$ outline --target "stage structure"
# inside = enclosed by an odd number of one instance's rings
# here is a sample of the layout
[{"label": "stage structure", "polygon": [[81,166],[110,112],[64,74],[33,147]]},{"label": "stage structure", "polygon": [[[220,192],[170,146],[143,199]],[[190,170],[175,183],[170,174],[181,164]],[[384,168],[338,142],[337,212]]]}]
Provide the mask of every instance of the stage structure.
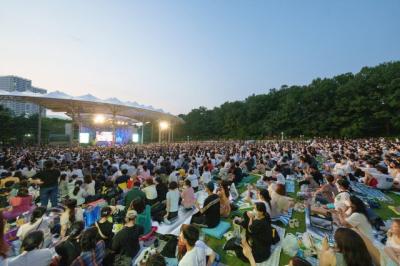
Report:
[{"label": "stage structure", "polygon": [[[53,92],[46,94],[39,94],[28,92],[20,92],[16,91],[10,92],[0,90],[0,100],[7,100],[27,102],[38,104],[41,108],[45,108],[55,112],[62,112],[71,118],[70,143],[72,145],[74,133],[74,128],[79,128],[79,143],[94,143],[108,145],[125,144],[131,141],[143,144],[144,127],[151,124],[152,130],[155,126],[159,127],[159,143],[173,141],[173,130],[175,125],[183,123],[182,119],[160,109],[156,109],[151,106],[147,106],[141,105],[135,102],[123,102],[115,98],[103,100],[89,94],[78,97],[74,97],[58,91]],[[39,115],[38,124],[38,144],[40,144],[41,136],[41,118]]]}]

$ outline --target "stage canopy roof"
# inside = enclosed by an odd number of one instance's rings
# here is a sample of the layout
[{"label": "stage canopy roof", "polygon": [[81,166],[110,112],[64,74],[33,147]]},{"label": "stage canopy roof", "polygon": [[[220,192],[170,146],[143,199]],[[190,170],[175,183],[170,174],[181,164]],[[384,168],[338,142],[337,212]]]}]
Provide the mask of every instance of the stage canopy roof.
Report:
[{"label": "stage canopy roof", "polygon": [[183,123],[182,119],[174,115],[165,112],[161,109],[156,109],[150,106],[141,105],[135,102],[123,102],[116,98],[111,98],[103,100],[89,94],[77,97],[74,97],[59,91],[51,92],[47,94],[42,94],[30,92],[8,91],[0,90],[0,100],[10,100],[35,103],[54,112],[62,112],[74,119],[79,114],[101,114],[121,116],[140,122],[153,122],[165,120],[173,124]]}]

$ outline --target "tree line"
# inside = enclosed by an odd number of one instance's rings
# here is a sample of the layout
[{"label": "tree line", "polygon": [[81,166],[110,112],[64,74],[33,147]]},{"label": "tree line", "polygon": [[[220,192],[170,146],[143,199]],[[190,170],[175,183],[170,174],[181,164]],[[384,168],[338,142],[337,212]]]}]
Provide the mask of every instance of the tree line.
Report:
[{"label": "tree line", "polygon": [[324,137],[349,138],[391,136],[397,136],[400,132],[400,61],[380,64],[374,67],[364,67],[357,74],[349,73],[342,74],[331,78],[316,78],[310,84],[303,86],[292,86],[282,85],[280,89],[271,89],[267,94],[253,95],[242,101],[227,102],[212,109],[201,107],[194,109],[187,114],[180,115],[186,122],[177,129],[177,136],[182,140],[188,137],[193,140],[212,139],[258,139],[274,137],[280,137],[283,131],[284,136],[293,138],[306,137]]},{"label": "tree line", "polygon": [[[307,85],[303,86],[292,86],[282,85],[280,89],[271,89],[267,94],[252,95],[242,101],[227,102],[212,109],[201,107],[193,109],[187,114],[179,115],[186,123],[176,126],[174,132],[175,140],[246,139],[280,138],[282,133],[287,138],[316,137],[353,138],[366,137],[395,136],[400,135],[400,61],[380,64],[374,67],[364,67],[357,74],[349,73],[342,74],[331,78],[317,78]],[[0,143],[7,144],[27,144],[36,143],[38,116],[34,115],[30,117],[13,117],[10,111],[0,106]],[[65,124],[70,121],[54,118],[42,118],[42,143],[47,143],[50,135],[63,135],[65,131]],[[157,136],[158,132],[155,126],[154,131],[149,127],[145,127],[145,143],[150,142],[152,134]]]}]

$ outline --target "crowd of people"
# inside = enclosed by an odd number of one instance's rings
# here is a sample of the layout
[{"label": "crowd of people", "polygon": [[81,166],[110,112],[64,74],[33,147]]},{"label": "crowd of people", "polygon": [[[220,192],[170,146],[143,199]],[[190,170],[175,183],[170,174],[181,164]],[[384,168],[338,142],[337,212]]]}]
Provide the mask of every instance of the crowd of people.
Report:
[{"label": "crowd of people", "polygon": [[[295,199],[287,195],[286,182],[294,177],[319,205],[322,213],[330,213],[338,227],[334,235],[335,248],[329,247],[327,239],[323,240],[319,259],[320,265],[362,265],[369,266],[375,263],[372,248],[374,225],[371,221],[365,201],[351,192],[351,182],[363,183],[372,188],[388,190],[400,190],[400,142],[380,139],[345,140],[317,139],[310,141],[254,142],[201,142],[154,145],[62,148],[58,147],[24,147],[4,148],[0,154],[0,187],[2,195],[0,225],[0,265],[14,266],[19,265],[39,266],[56,265],[90,266],[107,265],[131,265],[140,254],[143,246],[143,239],[152,234],[152,241],[158,241],[159,236],[153,229],[153,223],[172,225],[182,213],[192,213],[190,223],[181,226],[179,236],[175,241],[177,263],[181,266],[191,265],[195,266],[216,265],[220,257],[201,236],[202,228],[216,228],[221,220],[235,215],[233,221],[243,229],[238,257],[252,265],[263,265],[269,259],[276,234],[271,220],[287,213],[295,203]],[[400,219],[393,219],[382,255],[400,264]],[[244,200],[254,209],[241,215],[234,201],[240,197],[237,187],[242,185],[247,176],[255,174],[259,177],[255,185],[249,185]],[[106,206],[101,207],[100,216],[90,227],[85,222],[84,214],[90,203],[104,201]],[[167,265],[168,260],[157,251],[141,261],[142,265]],[[16,248],[6,236],[12,224],[18,224],[15,242],[19,242],[21,246]],[[290,265],[309,265],[307,261],[296,256],[291,259]],[[204,194],[204,201],[199,200],[199,193]]]}]

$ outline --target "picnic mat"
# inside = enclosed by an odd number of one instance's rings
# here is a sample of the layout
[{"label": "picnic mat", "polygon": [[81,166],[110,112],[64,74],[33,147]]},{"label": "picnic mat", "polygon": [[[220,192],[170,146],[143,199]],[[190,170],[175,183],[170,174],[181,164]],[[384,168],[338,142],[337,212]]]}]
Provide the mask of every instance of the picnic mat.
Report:
[{"label": "picnic mat", "polygon": [[181,225],[184,224],[189,224],[193,214],[197,213],[197,209],[188,211],[186,211],[182,208],[180,208],[178,214],[178,219],[176,220],[171,224],[159,223],[156,221],[152,221],[152,226],[157,226],[157,233],[165,235],[166,234],[172,234],[178,236],[180,232]]},{"label": "picnic mat", "polygon": [[383,202],[387,202],[389,203],[393,202],[393,199],[388,196],[381,191],[377,189],[369,187],[364,184],[357,182],[352,181],[351,183],[351,187],[355,193],[361,194],[362,197],[369,198],[373,198]]}]

